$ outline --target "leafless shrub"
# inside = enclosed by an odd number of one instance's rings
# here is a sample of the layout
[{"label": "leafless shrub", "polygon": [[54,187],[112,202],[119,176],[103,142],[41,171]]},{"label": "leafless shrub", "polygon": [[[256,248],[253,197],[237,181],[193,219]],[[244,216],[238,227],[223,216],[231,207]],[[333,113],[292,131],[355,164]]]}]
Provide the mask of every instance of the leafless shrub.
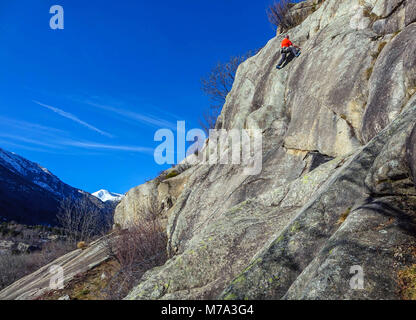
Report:
[{"label": "leafless shrub", "polygon": [[301,16],[291,13],[290,9],[293,4],[291,0],[281,0],[274,3],[268,7],[267,11],[267,15],[269,20],[271,24],[276,25],[274,26],[279,27],[282,32],[286,31],[296,26],[302,22]]},{"label": "leafless shrub", "polygon": [[29,272],[30,272],[30,268],[26,265],[23,257],[21,256],[14,255],[10,254],[4,254],[0,255],[0,290],[4,288],[17,280]]},{"label": "leafless shrub", "polygon": [[231,57],[229,61],[225,63],[220,62],[213,68],[209,74],[201,79],[202,91],[209,97],[213,104],[209,108],[203,115],[202,119],[200,121],[200,125],[208,135],[210,129],[214,129],[219,114],[228,94],[232,88],[237,70],[240,64],[258,52],[258,50],[250,51],[243,55]]},{"label": "leafless shrub", "polygon": [[99,210],[90,203],[86,197],[79,199],[66,198],[61,203],[57,217],[58,221],[64,230],[64,232],[68,242],[75,243],[82,241],[86,241],[87,242],[91,240],[96,236],[102,233],[103,229],[107,227],[100,214]]},{"label": "leafless shrub", "polygon": [[160,213],[152,208],[146,215],[131,225],[128,229],[122,230],[116,230],[106,243],[111,256],[120,264],[120,270],[112,278],[109,282],[106,289],[108,299],[115,300],[124,298],[131,289],[140,279],[145,272],[154,267],[164,264],[167,258],[166,249],[167,240],[166,233],[161,224],[158,215]]},{"label": "leafless shrub", "polygon": [[62,242],[53,242],[44,244],[41,251],[25,254],[15,254],[9,253],[0,255],[0,290],[27,275],[32,273],[73,249],[73,247],[66,243]]}]

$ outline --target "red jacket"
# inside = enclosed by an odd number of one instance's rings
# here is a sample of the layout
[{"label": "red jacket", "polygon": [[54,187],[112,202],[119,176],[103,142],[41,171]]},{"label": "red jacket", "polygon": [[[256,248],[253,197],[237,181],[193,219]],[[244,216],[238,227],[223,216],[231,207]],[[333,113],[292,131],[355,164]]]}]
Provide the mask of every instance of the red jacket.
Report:
[{"label": "red jacket", "polygon": [[293,45],[293,44],[289,39],[285,38],[285,40],[284,38],[281,44],[282,49],[284,47],[289,47]]}]

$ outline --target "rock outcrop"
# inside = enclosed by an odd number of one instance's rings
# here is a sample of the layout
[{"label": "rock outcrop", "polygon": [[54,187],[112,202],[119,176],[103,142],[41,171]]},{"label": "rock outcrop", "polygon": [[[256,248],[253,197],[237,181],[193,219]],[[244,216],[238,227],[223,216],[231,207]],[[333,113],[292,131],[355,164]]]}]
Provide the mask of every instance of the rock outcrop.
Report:
[{"label": "rock outcrop", "polygon": [[166,227],[168,218],[173,206],[186,186],[189,177],[195,169],[191,167],[185,162],[172,169],[167,170],[154,180],[149,181],[144,184],[132,189],[128,192],[123,200],[115,209],[114,223],[121,228],[126,228],[133,223],[136,223],[141,216],[152,215],[157,215],[161,221],[163,226]]},{"label": "rock outcrop", "polygon": [[[289,31],[292,41],[302,46],[302,55],[289,63],[284,69],[277,71],[274,66],[280,57],[281,34],[269,41],[262,50],[239,67],[233,86],[217,122],[217,129],[260,129],[263,134],[262,169],[260,174],[248,176],[241,165],[180,165],[158,178],[130,191],[116,209],[115,222],[124,227],[156,208],[166,226],[169,258],[164,265],[148,271],[125,299],[401,299],[406,289],[400,279],[402,272],[416,264],[416,117],[415,74],[416,12],[414,0],[310,0],[291,8],[302,13],[303,22]],[[202,154],[210,152],[207,147]]]},{"label": "rock outcrop", "polygon": [[58,285],[61,280],[63,285],[66,285],[77,276],[81,275],[87,271],[99,265],[110,258],[108,248],[106,244],[107,238],[105,237],[92,243],[84,249],[77,249],[59,258],[35,272],[22,278],[6,288],[0,291],[0,300],[34,300],[54,289],[58,289]]},{"label": "rock outcrop", "polygon": [[[233,88],[227,99],[217,123],[218,129],[261,129],[263,133],[263,171],[257,176],[245,176],[239,166],[202,166],[194,168],[170,212],[167,229],[169,239],[168,250],[171,257],[164,266],[148,272],[126,299],[187,299],[191,298],[258,299],[330,299],[401,298],[397,275],[399,271],[415,262],[411,249],[415,240],[415,186],[410,177],[414,172],[414,127],[416,112],[414,93],[415,35],[414,1],[356,1],[326,0],[289,33],[293,41],[302,47],[302,55],[280,71],[275,70],[282,35],[274,38],[254,57],[239,66]],[[364,290],[354,290],[349,286],[350,269],[356,265],[364,271]],[[400,20],[395,28],[379,27],[391,23],[392,19]],[[301,5],[306,8],[315,2],[310,1]]]}]

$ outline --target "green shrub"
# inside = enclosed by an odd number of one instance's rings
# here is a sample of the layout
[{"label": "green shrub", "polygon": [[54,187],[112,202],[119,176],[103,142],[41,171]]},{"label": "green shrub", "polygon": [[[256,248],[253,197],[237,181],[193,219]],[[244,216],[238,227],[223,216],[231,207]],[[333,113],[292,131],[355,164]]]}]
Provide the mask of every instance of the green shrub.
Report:
[{"label": "green shrub", "polygon": [[179,175],[178,171],[174,170],[170,171],[166,176],[165,179],[169,179],[175,177]]}]

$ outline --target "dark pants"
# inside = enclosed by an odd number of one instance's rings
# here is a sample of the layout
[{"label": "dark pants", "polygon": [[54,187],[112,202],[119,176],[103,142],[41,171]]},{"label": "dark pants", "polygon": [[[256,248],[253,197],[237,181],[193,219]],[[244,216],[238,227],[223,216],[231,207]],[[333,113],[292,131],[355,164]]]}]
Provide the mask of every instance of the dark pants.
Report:
[{"label": "dark pants", "polygon": [[288,47],[282,48],[281,58],[277,66],[281,66],[286,60],[289,54],[291,54],[295,57],[297,55],[298,51],[295,47],[292,46]]}]

